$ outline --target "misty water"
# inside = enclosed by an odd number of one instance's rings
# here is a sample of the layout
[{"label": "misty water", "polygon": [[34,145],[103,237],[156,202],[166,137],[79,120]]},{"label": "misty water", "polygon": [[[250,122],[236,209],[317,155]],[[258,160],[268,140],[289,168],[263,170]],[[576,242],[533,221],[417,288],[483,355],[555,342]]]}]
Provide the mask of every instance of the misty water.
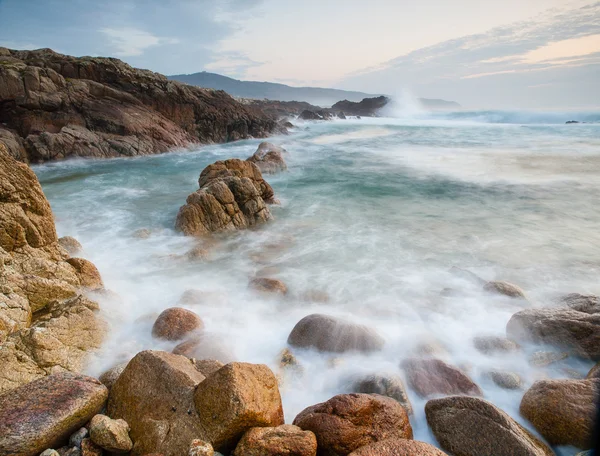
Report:
[{"label": "misty water", "polygon": [[[526,306],[552,306],[558,296],[574,292],[599,294],[600,244],[600,124],[563,125],[571,116],[481,112],[397,118],[357,119],[301,124],[289,135],[269,139],[289,151],[287,172],[267,177],[282,205],[271,207],[275,220],[257,229],[198,241],[173,231],[175,216],[189,193],[197,190],[199,172],[217,159],[250,157],[260,141],[251,140],[156,156],[107,160],[72,160],[33,167],[55,212],[59,235],[75,236],[84,246],[83,256],[96,263],[107,287],[120,297],[97,297],[111,330],[102,350],[91,358],[87,371],[95,376],[144,349],[171,349],[176,345],[151,338],[152,319],[165,308],[177,306],[183,292],[192,289],[210,292],[202,304],[182,305],[201,315],[207,332],[221,345],[222,356],[242,361],[267,364],[278,374],[278,357],[295,322],[314,312],[337,316],[375,328],[386,340],[383,351],[368,355],[352,354],[333,355],[294,349],[304,373],[285,373],[281,389],[287,423],[305,407],[351,390],[352,379],[377,372],[403,375],[399,365],[421,343],[437,341],[449,351],[441,358],[465,369],[482,388],[486,397],[519,421],[518,407],[523,392],[499,389],[485,374],[492,369],[519,372],[527,389],[536,379],[548,377],[564,378],[588,371],[592,363],[571,358],[545,368],[532,367],[528,362],[533,346],[509,355],[481,355],[471,342],[478,335],[504,335],[509,316]],[[489,293],[452,267],[468,270],[487,280],[505,280],[524,288],[530,304]],[[279,298],[256,294],[248,289],[248,280],[257,275],[278,278],[289,286],[288,296]],[[415,412],[411,419],[416,439],[434,442],[424,418],[424,400],[408,391]],[[185,252],[200,244],[210,251],[210,261],[188,261]],[[152,232],[148,239],[135,238],[134,231],[145,228]],[[600,116],[588,115],[586,120],[600,120]]]}]

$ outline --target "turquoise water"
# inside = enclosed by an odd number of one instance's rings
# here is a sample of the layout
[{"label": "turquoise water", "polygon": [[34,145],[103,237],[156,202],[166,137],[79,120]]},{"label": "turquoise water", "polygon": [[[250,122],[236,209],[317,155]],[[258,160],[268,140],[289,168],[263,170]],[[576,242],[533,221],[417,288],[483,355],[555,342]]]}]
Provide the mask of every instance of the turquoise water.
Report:
[{"label": "turquoise water", "polygon": [[[171,349],[173,344],[153,340],[149,333],[155,313],[176,305],[184,290],[197,289],[213,293],[206,303],[189,307],[203,318],[207,330],[231,359],[269,364],[276,371],[278,357],[294,324],[308,313],[321,312],[344,317],[376,328],[386,339],[385,349],[378,354],[330,356],[309,351],[297,351],[305,375],[286,378],[281,390],[288,423],[303,408],[347,390],[351,379],[358,375],[381,372],[400,374],[399,364],[420,342],[437,340],[448,348],[447,361],[466,368],[488,398],[516,418],[522,392],[501,390],[484,376],[491,368],[520,372],[526,386],[545,376],[564,378],[566,366],[585,374],[592,364],[572,359],[548,369],[534,369],[526,362],[531,348],[513,356],[483,356],[474,350],[471,339],[477,335],[503,335],[509,317],[521,308],[508,298],[486,295],[479,287],[449,270],[454,266],[471,270],[487,280],[506,280],[522,286],[533,306],[551,305],[556,297],[571,292],[600,293],[600,216],[596,207],[600,197],[600,124],[563,125],[574,116],[539,116],[489,112],[395,119],[385,118],[299,124],[291,135],[269,139],[287,149],[289,172],[267,177],[282,204],[271,208],[276,220],[258,229],[219,237],[210,242],[211,261],[195,263],[181,257],[198,242],[173,231],[174,219],[186,196],[197,189],[200,170],[217,159],[250,157],[260,141],[252,140],[157,156],[107,160],[73,160],[34,167],[56,215],[59,235],[76,236],[84,246],[84,255],[98,266],[107,286],[121,298],[100,298],[102,311],[112,327],[108,342],[90,362],[88,371],[96,376],[116,362],[125,361],[142,349]],[[248,280],[259,273],[284,280],[291,293],[284,299],[266,299],[247,290]],[[416,439],[433,441],[424,420],[423,401],[410,394],[416,414],[412,419]],[[330,301],[323,303],[306,302],[301,296],[311,291],[326,292]],[[144,227],[153,233],[148,239],[134,238],[133,232]],[[600,117],[590,112],[578,118],[593,121]],[[442,296],[443,288],[458,290],[453,296]]]}]

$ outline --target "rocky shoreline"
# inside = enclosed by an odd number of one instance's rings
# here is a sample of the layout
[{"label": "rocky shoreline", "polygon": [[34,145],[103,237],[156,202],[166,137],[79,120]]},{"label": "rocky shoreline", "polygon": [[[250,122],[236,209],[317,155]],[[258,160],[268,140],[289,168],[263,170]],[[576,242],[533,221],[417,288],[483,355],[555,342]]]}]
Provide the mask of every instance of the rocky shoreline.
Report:
[{"label": "rocky shoreline", "polygon": [[[502,454],[552,456],[551,445],[570,445],[583,450],[591,448],[596,400],[600,391],[600,370],[597,363],[585,378],[540,379],[523,392],[519,412],[540,435],[539,439],[487,399],[466,368],[446,363],[443,347],[425,343],[412,353],[399,353],[398,364],[405,378],[375,372],[351,383],[343,393],[302,410],[290,424],[285,424],[280,391],[287,374],[302,376],[302,366],[293,353],[298,350],[313,350],[334,355],[380,352],[386,341],[375,329],[327,315],[311,313],[302,318],[291,331],[274,371],[262,364],[227,362],[203,356],[203,345],[210,345],[201,315],[179,307],[167,309],[156,318],[151,333],[156,339],[179,342],[172,352],[145,350],[95,379],[81,374],[86,356],[100,346],[106,331],[93,296],[108,293],[94,264],[75,256],[81,247],[73,238],[57,238],[52,212],[33,171],[18,162],[0,142],[0,254],[2,258],[0,320],[0,455],[87,456],[107,454],[156,455],[249,455],[342,456],[443,455],[490,456]],[[600,362],[600,300],[597,296],[570,294],[551,307],[530,308],[525,291],[508,282],[488,282],[466,271],[455,270],[479,285],[484,293],[504,295],[520,308],[506,324],[506,337],[482,335],[473,340],[474,347],[485,356],[522,350],[525,345],[539,348],[529,362],[543,368],[568,356]],[[200,172],[199,187],[180,209],[175,225],[185,235],[203,237],[207,234],[245,229],[271,220],[269,205],[277,203],[276,194],[261,174],[285,171],[285,149],[264,142],[248,160],[232,159],[213,163]],[[413,439],[411,397],[424,399],[426,420],[441,449]],[[288,287],[277,279],[263,277],[251,279],[249,287],[256,292],[286,296]],[[493,371],[489,375],[500,388],[522,390],[517,372]]]}]

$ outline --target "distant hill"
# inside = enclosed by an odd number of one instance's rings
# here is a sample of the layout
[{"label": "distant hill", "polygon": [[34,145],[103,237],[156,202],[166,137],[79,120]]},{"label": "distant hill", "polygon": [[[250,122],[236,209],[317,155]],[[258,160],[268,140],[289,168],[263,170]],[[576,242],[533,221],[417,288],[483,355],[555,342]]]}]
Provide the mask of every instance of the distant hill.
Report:
[{"label": "distant hill", "polygon": [[[171,79],[192,85],[208,88],[223,90],[235,97],[284,101],[301,101],[323,107],[329,107],[342,100],[358,102],[364,99],[383,95],[327,88],[305,87],[294,87],[283,84],[267,82],[241,81],[218,74],[206,72],[200,72],[192,74],[167,76]],[[452,101],[425,99],[418,100],[426,107],[434,109],[458,109],[461,105]]]}]

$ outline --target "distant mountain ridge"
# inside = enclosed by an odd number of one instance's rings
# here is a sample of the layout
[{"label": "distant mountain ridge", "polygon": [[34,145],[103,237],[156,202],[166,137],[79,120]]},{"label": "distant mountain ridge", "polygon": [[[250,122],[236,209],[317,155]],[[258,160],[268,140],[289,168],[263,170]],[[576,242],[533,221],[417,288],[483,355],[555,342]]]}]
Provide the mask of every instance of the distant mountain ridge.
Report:
[{"label": "distant mountain ridge", "polygon": [[[344,100],[359,102],[364,99],[382,95],[328,88],[306,87],[294,87],[279,83],[250,81],[242,81],[218,74],[207,72],[167,76],[170,79],[201,87],[222,90],[235,97],[284,101],[300,101],[323,107],[329,107],[338,102]],[[426,99],[422,98],[418,100],[427,108],[438,109],[459,109],[460,105],[456,102],[436,99]]]}]

